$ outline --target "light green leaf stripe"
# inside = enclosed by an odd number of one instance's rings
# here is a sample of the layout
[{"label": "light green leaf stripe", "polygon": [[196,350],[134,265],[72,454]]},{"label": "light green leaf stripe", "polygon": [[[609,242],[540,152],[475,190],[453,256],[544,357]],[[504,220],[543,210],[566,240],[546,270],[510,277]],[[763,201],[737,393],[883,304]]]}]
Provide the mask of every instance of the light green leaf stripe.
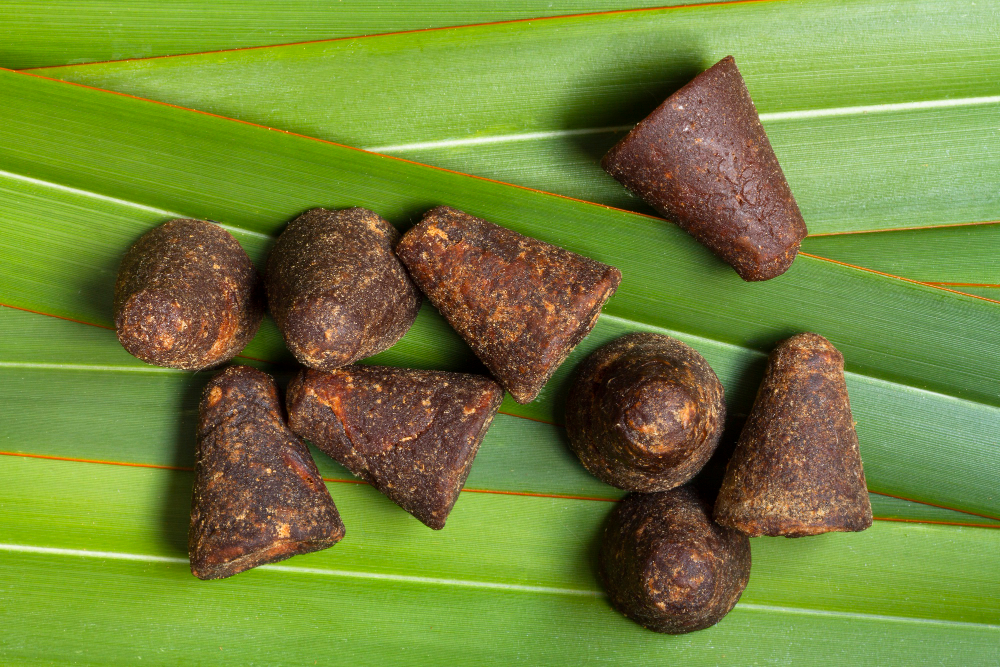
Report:
[{"label": "light green leaf stripe", "polygon": [[[533,663],[581,664],[610,660],[618,664],[647,664],[651,658],[676,660],[678,655],[693,664],[729,661],[735,655],[753,662],[822,661],[825,656],[900,665],[929,658],[952,665],[957,654],[967,664],[987,664],[999,654],[1000,618],[990,600],[999,594],[991,570],[1000,530],[880,523],[865,533],[828,535],[808,540],[752,539],[754,571],[740,606],[714,629],[675,638],[645,631],[615,614],[600,595],[592,570],[595,541],[610,505],[580,501],[464,494],[443,531],[429,531],[367,486],[330,486],[348,527],[345,539],[333,548],[217,582],[200,582],[190,575],[183,555],[190,473],[103,466],[47,461],[20,459],[10,467],[0,500],[5,509],[0,582],[2,651],[10,660],[37,655],[37,644],[95,663],[131,656],[155,663],[203,657],[212,663],[252,659],[264,663],[363,661],[377,654],[379,664],[447,661],[462,643],[462,664],[482,664],[519,655]],[[66,630],[74,628],[101,641],[81,642]],[[66,479],[74,479],[75,494],[61,493]]]}]

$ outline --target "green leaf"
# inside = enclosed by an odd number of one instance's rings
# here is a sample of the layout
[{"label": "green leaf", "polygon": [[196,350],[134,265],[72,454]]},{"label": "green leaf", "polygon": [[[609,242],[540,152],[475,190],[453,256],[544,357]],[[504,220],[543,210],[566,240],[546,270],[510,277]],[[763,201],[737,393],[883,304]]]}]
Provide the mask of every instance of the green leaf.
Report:
[{"label": "green leaf", "polygon": [[[790,274],[764,285],[747,285],[676,229],[654,220],[502,186],[126,98],[0,72],[0,302],[31,311],[0,308],[0,450],[0,510],[0,662],[11,663],[303,664],[316,663],[440,664],[733,663],[995,664],[1000,658],[997,568],[999,530],[906,521],[997,525],[994,521],[873,494],[877,522],[870,531],[797,540],[753,539],[754,569],[743,602],[716,628],[682,637],[659,636],[628,622],[608,607],[594,577],[594,549],[611,502],[513,493],[614,498],[619,493],[588,476],[564,446],[561,428],[515,415],[557,419],[569,372],[590,349],[629,330],[674,332],[704,352],[725,383],[733,413],[744,411],[756,389],[764,352],[786,334],[810,327],[830,336],[849,358],[848,380],[870,483],[883,491],[994,514],[998,418],[996,305],[801,257]],[[403,227],[436,203],[447,203],[620,266],[626,280],[601,321],[535,406],[507,404],[488,436],[446,530],[431,532],[368,486],[344,483],[346,472],[316,453],[347,526],[347,537],[334,548],[218,582],[199,582],[189,574],[185,556],[195,409],[198,392],[210,376],[145,366],[122,351],[109,329],[111,285],[122,253],[142,232],[176,214],[224,221],[260,264],[274,232],[308,206],[368,205]],[[429,307],[409,334],[378,360],[401,365],[478,369],[468,350]],[[254,362],[286,379],[292,366],[269,320],[245,354],[277,363]],[[946,81],[953,52],[926,47],[921,67]],[[876,56],[902,57],[908,50],[880,51],[878,41],[894,39],[884,26],[858,38]],[[817,12],[817,26],[846,27],[862,19],[847,12],[840,19]],[[924,45],[955,25],[940,15]],[[914,204],[916,212],[946,206],[933,198]],[[890,6],[907,19],[907,6],[878,3],[871,16]],[[819,34],[802,22],[799,37]],[[766,34],[785,25],[779,15]]]},{"label": "green leaf", "polygon": [[803,242],[802,250],[817,255],[895,275],[900,275],[927,283],[948,286],[963,292],[968,287],[995,288],[1000,285],[1000,267],[996,260],[1000,250],[1000,223],[988,223],[939,228],[888,231],[875,233],[819,236],[809,237]]},{"label": "green leaf", "polygon": [[[0,308],[0,341],[0,388],[0,397],[10,413],[0,439],[0,450],[12,453],[184,469],[193,468],[198,400],[212,372],[192,373],[147,365],[128,355],[109,330],[7,308]],[[466,484],[469,490],[556,495],[608,500],[618,499],[624,494],[589,475],[569,450],[562,427],[500,413],[488,433]],[[998,526],[999,521],[874,494],[872,504],[879,518]],[[351,473],[314,449],[314,456],[323,476],[329,480],[353,480]],[[127,394],[129,409],[116,410],[113,431],[102,427],[108,417],[102,407],[117,404]],[[868,462],[868,475],[879,477],[878,463]],[[290,374],[278,371],[278,379],[283,385]],[[72,411],[52,410],[61,405],[73,405]]]},{"label": "green leaf", "polygon": [[696,6],[473,27],[160,59],[47,69],[38,73],[182,105],[513,183],[632,210],[648,210],[599,169],[598,160],[623,132],[696,73],[728,54],[735,55],[812,234],[962,223],[1000,219],[1000,189],[981,186],[981,175],[1000,172],[1000,42],[996,38],[997,11],[990,3],[913,0],[881,1],[875,7],[867,0],[811,0],[800,2],[758,2]]},{"label": "green leaf", "polygon": [[[685,657],[687,663],[824,661],[835,655],[851,662],[898,664],[932,661],[952,662],[957,650],[964,664],[988,664],[1000,657],[1000,616],[993,602],[1000,593],[994,573],[1000,530],[880,522],[864,534],[831,534],[805,540],[752,539],[754,570],[740,604],[719,626],[686,636],[668,637],[645,631],[608,608],[593,572],[594,552],[610,503],[463,493],[444,532],[429,531],[368,486],[333,484],[329,486],[347,525],[347,537],[333,548],[217,582],[203,583],[189,575],[185,552],[191,473],[31,459],[9,459],[0,496],[5,531],[0,586],[3,656],[14,661],[38,659],[40,644],[51,655],[67,655],[80,662],[105,663],[115,661],[298,664],[308,660],[392,664],[481,664],[518,657],[535,664],[646,663]],[[18,604],[17,594],[31,594],[31,605]],[[64,493],[71,478],[74,493]]]},{"label": "green leaf", "polygon": [[[0,73],[5,103],[0,109],[0,196],[0,252],[8,259],[0,268],[0,290],[9,305],[109,327],[113,277],[121,254],[146,228],[174,214],[211,219],[229,224],[259,262],[269,237],[296,213],[313,206],[368,206],[401,225],[435,204],[447,203],[619,267],[626,278],[596,327],[533,405],[519,406],[508,399],[503,409],[512,414],[558,423],[566,385],[575,363],[596,346],[632,330],[654,330],[680,336],[703,352],[726,384],[732,413],[745,411],[755,391],[765,353],[776,341],[802,329],[823,332],[842,350],[872,490],[993,517],[998,515],[1000,500],[995,495],[996,460],[990,444],[1000,428],[993,364],[1000,355],[1000,344],[991,333],[1000,314],[995,305],[801,256],[786,276],[761,284],[747,284],[677,228],[645,217],[490,182],[158,104],[14,73]],[[399,346],[374,360],[389,363],[467,368],[472,356],[444,322],[428,308]],[[253,359],[287,360],[272,325],[244,353]],[[508,476],[526,475],[526,490],[565,493],[566,481],[514,468]],[[572,468],[570,486],[582,479],[578,469]]]},{"label": "green leaf", "polygon": [[236,0],[171,0],[167,3],[148,0],[11,0],[0,4],[0,66],[13,69],[259,46],[420,29],[642,7],[656,7],[685,3],[675,0],[564,0],[491,2],[486,0],[468,0],[454,4],[428,3],[421,0],[402,0],[380,5],[374,12],[371,3],[360,0],[339,0],[335,3],[320,3],[313,0],[256,0],[250,3]]}]

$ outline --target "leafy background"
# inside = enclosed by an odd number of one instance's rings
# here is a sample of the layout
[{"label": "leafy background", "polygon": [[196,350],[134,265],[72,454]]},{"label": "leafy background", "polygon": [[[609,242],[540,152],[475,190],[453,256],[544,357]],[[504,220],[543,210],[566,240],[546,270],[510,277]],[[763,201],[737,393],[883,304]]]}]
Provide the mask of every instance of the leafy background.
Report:
[{"label": "leafy background", "polygon": [[[461,8],[399,3],[374,13],[362,4],[184,2],[13,2],[0,7],[0,66],[40,70],[0,73],[0,299],[0,400],[5,409],[0,435],[0,654],[5,662],[320,663],[483,663],[824,662],[993,664],[1000,660],[998,438],[996,260],[1000,127],[998,11],[990,2],[759,1],[596,14],[105,64],[62,65],[630,7],[638,4],[464,3]],[[125,354],[109,329],[111,287],[121,254],[143,231],[173,216],[208,218],[228,226],[260,266],[273,237],[291,217],[312,206],[368,206],[403,228],[442,202],[618,266],[626,278],[595,329],[534,404],[504,403],[445,531],[431,532],[321,454],[315,455],[347,525],[348,537],[335,548],[208,584],[187,572],[185,543],[198,394],[210,375],[149,367]],[[726,386],[735,432],[757,386],[765,354],[781,337],[811,328],[841,347],[877,522],[868,532],[797,540],[755,538],[752,580],[738,608],[710,631],[668,638],[638,628],[608,608],[593,574],[593,556],[601,525],[619,492],[588,476],[565,447],[560,408],[572,369],[589,350],[630,330],[652,330],[679,336],[705,354]],[[624,130],[695,73],[728,53],[735,54],[813,234],[789,274],[763,285],[748,285],[675,228],[658,220],[600,171],[596,161]],[[472,355],[429,306],[409,334],[375,362],[480,371]],[[292,364],[270,319],[241,359],[286,377]],[[61,79],[248,121],[266,128],[65,83]],[[977,296],[960,295],[911,281],[944,285]],[[388,158],[326,142],[377,149]]]}]

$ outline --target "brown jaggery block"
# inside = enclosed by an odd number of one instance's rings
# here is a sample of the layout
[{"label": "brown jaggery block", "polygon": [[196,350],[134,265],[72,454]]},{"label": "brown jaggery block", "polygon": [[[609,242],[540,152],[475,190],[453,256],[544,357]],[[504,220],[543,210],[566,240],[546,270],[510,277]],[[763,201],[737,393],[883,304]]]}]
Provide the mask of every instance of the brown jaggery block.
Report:
[{"label": "brown jaggery block", "polygon": [[263,316],[263,291],[260,278],[249,257],[233,236],[214,223],[189,219],[174,219],[147,232],[128,250],[121,263],[115,284],[114,319],[118,339],[130,354],[150,364],[192,370],[199,370],[224,363],[238,354],[255,335]]},{"label": "brown jaggery block", "polygon": [[667,491],[649,494],[631,493],[617,505],[606,525],[600,552],[600,575],[613,607],[632,620],[649,629],[663,633],[680,634],[704,629],[716,624],[735,606],[748,582],[751,565],[751,552],[748,538],[740,532],[714,524],[710,517],[710,507],[688,485]]},{"label": "brown jaggery block", "polygon": [[202,579],[216,579],[234,575],[259,565],[281,561],[292,556],[328,548],[344,537],[344,525],[306,445],[288,429],[282,414],[275,383],[268,374],[246,366],[232,366],[215,376],[206,387],[201,401],[188,553],[193,574]]},{"label": "brown jaggery block", "polygon": [[413,324],[420,306],[421,296],[393,251],[400,235],[393,226],[374,212],[361,208],[334,211],[318,208],[308,211],[291,222],[275,243],[267,264],[267,292],[270,309],[289,349],[302,364],[314,368],[330,370],[376,354],[394,345]]},{"label": "brown jaggery block", "polygon": [[432,529],[442,528],[462,489],[479,446],[503,399],[503,390],[488,377],[468,374],[356,365],[327,372],[303,369],[289,386],[287,401],[290,427]]},{"label": "brown jaggery block", "polygon": [[732,56],[727,56],[667,99],[604,156],[601,166],[623,185],[680,226],[731,266],[746,281],[769,280],[788,270],[808,230],[758,116],[746,86]]},{"label": "brown jaggery block", "polygon": [[571,446],[589,472],[607,483],[626,490],[646,492],[665,491],[685,483],[697,474],[713,454],[722,434],[726,411],[723,387],[705,359],[695,350],[677,339],[650,333],[636,333],[624,336],[596,350],[580,366],[567,400],[566,427]]},{"label": "brown jaggery block", "polygon": [[843,356],[828,340],[814,333],[803,333],[783,341],[770,355],[762,384],[727,468],[714,510],[715,521],[755,537],[760,535],[796,537],[835,531],[861,531],[871,526],[873,518],[845,381]]},{"label": "brown jaggery block", "polygon": [[507,391],[521,404],[531,402],[570,352],[593,328],[602,307],[618,287],[622,274],[615,268],[442,205],[428,212],[420,223],[404,235],[396,250],[416,283]]}]

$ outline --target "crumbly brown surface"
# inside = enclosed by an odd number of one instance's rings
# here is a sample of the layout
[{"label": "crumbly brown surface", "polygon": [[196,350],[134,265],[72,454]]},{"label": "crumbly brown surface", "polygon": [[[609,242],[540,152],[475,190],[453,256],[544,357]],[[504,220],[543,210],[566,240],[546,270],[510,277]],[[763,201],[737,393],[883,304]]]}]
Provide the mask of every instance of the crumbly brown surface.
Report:
[{"label": "crumbly brown surface", "polygon": [[843,356],[828,340],[814,333],[802,333],[783,342],[770,355],[764,378],[725,475],[714,509],[715,521],[753,535],[797,537],[835,531],[861,531],[871,526],[873,518],[845,381]]},{"label": "crumbly brown surface", "polygon": [[305,368],[288,387],[288,402],[290,427],[430,527],[441,530],[463,487],[481,442],[502,401],[503,389],[489,378],[467,374],[357,365],[326,373]]},{"label": "crumbly brown surface", "polygon": [[114,295],[114,322],[119,340],[130,354],[150,364],[192,370],[199,370],[224,363],[238,354],[255,335],[263,316],[263,291],[259,276],[251,261],[236,239],[218,225],[199,220],[175,219],[147,232],[126,253],[119,268]]},{"label": "crumbly brown surface", "polygon": [[254,567],[332,546],[344,536],[344,525],[307,447],[288,429],[281,412],[276,385],[268,374],[246,366],[230,366],[208,383],[201,400],[189,544],[192,574],[202,579],[218,579],[236,574]]},{"label": "crumbly brown surface", "polygon": [[745,281],[767,280],[783,273],[789,268],[807,231],[800,212],[732,56],[728,56],[672,95],[608,152],[602,162],[602,167],[629,189],[679,225],[734,268]]},{"label": "crumbly brown surface", "polygon": [[334,211],[317,208],[309,211],[295,219],[279,237],[270,255],[267,266],[267,291],[270,309],[289,349],[302,364],[314,368],[331,370],[386,350],[398,341],[415,321],[422,297],[392,250],[399,239],[398,230],[374,212],[361,208]]},{"label": "crumbly brown surface", "polygon": [[420,223],[406,234],[396,249],[416,283],[504,387],[520,403],[531,402],[570,352],[593,328],[603,305],[618,287],[622,276],[617,269],[555,246],[531,238],[448,207],[439,207],[428,212]]},{"label": "crumbly brown surface", "polygon": [[621,613],[647,628],[658,632],[678,634],[701,630],[716,624],[735,606],[748,582],[751,564],[749,539],[737,531],[715,525],[709,515],[710,507],[688,487],[679,487],[670,491],[647,494],[629,494],[614,510],[605,529],[600,555],[600,574],[612,605]]},{"label": "crumbly brown surface", "polygon": [[626,490],[647,492],[664,491],[686,483],[702,468],[714,452],[722,434],[726,411],[723,387],[709,365],[699,353],[679,340],[658,334],[637,333],[624,336],[596,350],[580,366],[567,401],[566,426],[571,446],[587,469],[606,483]]}]

